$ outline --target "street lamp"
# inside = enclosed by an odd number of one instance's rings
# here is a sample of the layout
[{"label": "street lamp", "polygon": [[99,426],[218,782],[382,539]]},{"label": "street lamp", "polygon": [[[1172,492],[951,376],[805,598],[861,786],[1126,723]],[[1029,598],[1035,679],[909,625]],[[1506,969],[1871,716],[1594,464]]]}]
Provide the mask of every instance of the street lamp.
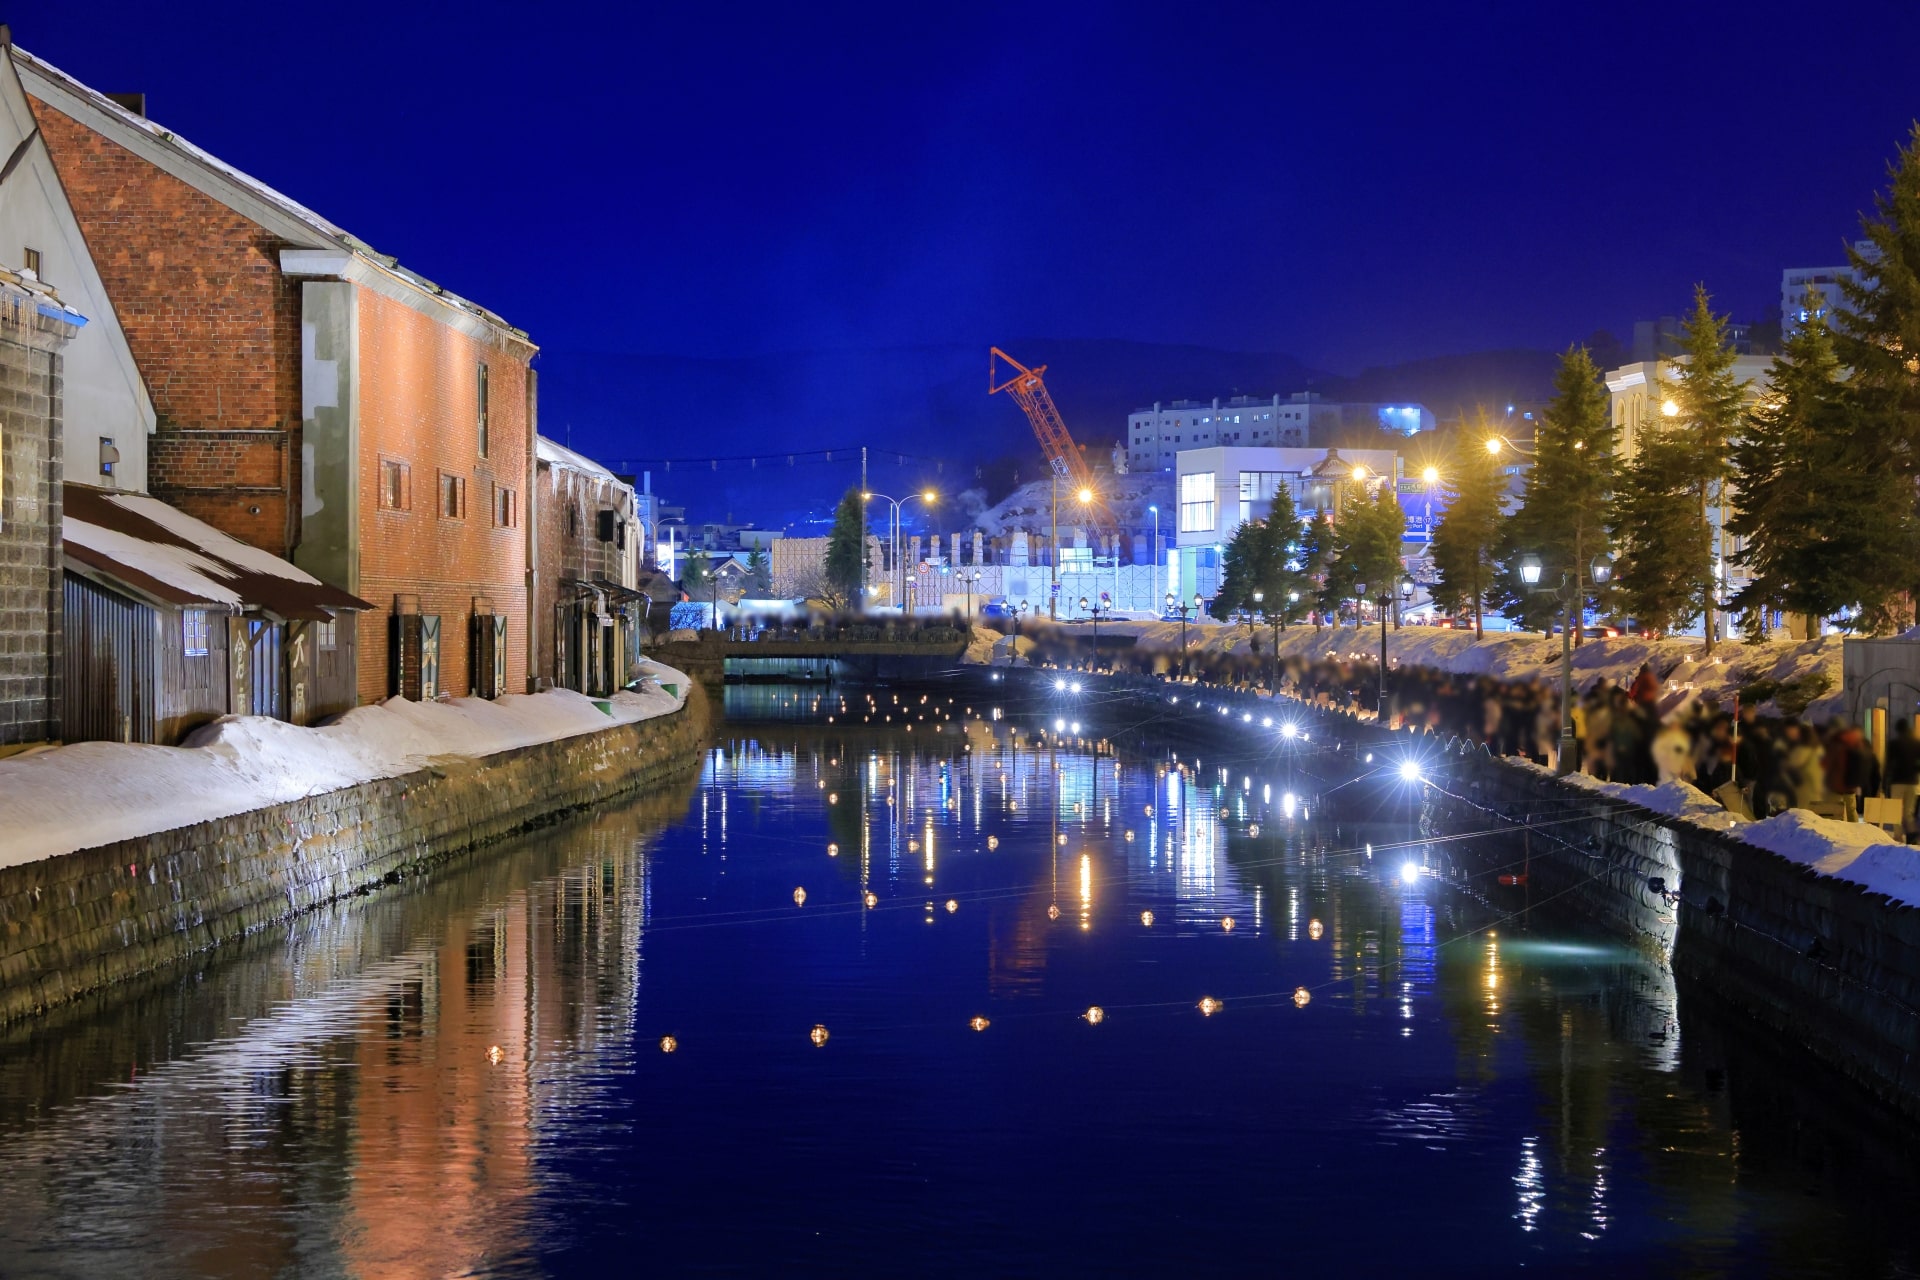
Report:
[{"label": "street lamp", "polygon": [[913,599],[917,582],[917,576],[909,574],[905,579],[905,590],[902,595],[902,606],[903,617],[917,603]]},{"label": "street lamp", "polygon": [[1010,643],[1009,666],[1012,666],[1017,658],[1017,646],[1019,621],[1029,608],[1028,600],[1023,600],[1010,611],[1012,623],[1012,642]]},{"label": "street lamp", "polygon": [[[896,582],[903,567],[900,562],[899,535],[902,510],[905,503],[918,499],[926,505],[933,505],[937,500],[937,493],[930,488],[901,499],[871,491],[863,491],[861,495],[863,502],[878,498],[890,504],[891,514],[890,551],[892,561],[891,581]],[[905,603],[902,599],[901,606],[904,612]]]},{"label": "street lamp", "polygon": [[[1572,771],[1577,747],[1574,738],[1571,698],[1571,652],[1573,631],[1584,611],[1583,593],[1574,575],[1563,572],[1559,592],[1564,613],[1562,657],[1562,684],[1560,704],[1561,727],[1557,771],[1563,774]],[[1517,561],[1522,582],[1530,590],[1539,590],[1544,566],[1539,556],[1528,552]],[[1590,579],[1597,587],[1610,582],[1613,568],[1611,558],[1604,554],[1595,557],[1588,567]]]},{"label": "street lamp", "polygon": [[1428,465],[1423,469],[1422,478],[1425,488],[1424,522],[1427,542],[1431,544],[1433,540],[1432,502],[1434,491],[1440,480],[1440,472],[1436,466]]},{"label": "street lamp", "polygon": [[[1243,610],[1250,638],[1253,634],[1253,626],[1256,614],[1264,611],[1259,608]],[[1251,599],[1254,606],[1261,606],[1264,601],[1264,590],[1255,590],[1252,594]]]},{"label": "street lamp", "polygon": [[[1386,687],[1388,612],[1393,602],[1390,585],[1381,584],[1379,596],[1375,601],[1380,610],[1381,646],[1377,685],[1377,720],[1380,725],[1387,724],[1387,698]],[[1358,598],[1365,599],[1367,594],[1367,584],[1363,581],[1355,584]],[[1403,583],[1403,590],[1407,598],[1411,598],[1411,581]]]},{"label": "street lamp", "polygon": [[962,573],[961,579],[967,586],[967,615],[970,621],[973,616],[973,600],[974,588],[981,581],[982,575],[977,569],[969,574]]},{"label": "street lamp", "polygon": [[1183,601],[1178,601],[1174,593],[1170,591],[1165,594],[1165,602],[1169,613],[1177,614],[1181,622],[1180,643],[1181,658],[1180,673],[1184,677],[1186,670],[1187,632],[1187,621],[1191,612],[1199,606],[1200,598],[1197,592],[1192,607]]},{"label": "street lamp", "polygon": [[1093,658],[1089,670],[1098,670],[1099,623],[1102,616],[1111,609],[1111,598],[1106,593],[1102,593],[1098,601],[1090,603],[1087,597],[1080,597],[1079,604],[1081,611],[1090,615],[1094,624],[1093,637]]}]

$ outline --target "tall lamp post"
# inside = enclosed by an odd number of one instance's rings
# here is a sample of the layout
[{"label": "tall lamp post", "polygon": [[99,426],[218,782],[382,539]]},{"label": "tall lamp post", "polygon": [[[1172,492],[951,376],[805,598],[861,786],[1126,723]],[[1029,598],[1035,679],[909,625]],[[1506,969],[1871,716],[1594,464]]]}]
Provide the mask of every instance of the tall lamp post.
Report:
[{"label": "tall lamp post", "polygon": [[917,576],[909,574],[904,579],[905,588],[902,594],[901,608],[904,617],[910,612],[916,603],[913,599],[917,582]]},{"label": "tall lamp post", "polygon": [[1099,600],[1091,603],[1087,597],[1081,597],[1078,603],[1081,611],[1090,615],[1093,622],[1093,658],[1089,670],[1098,670],[1099,623],[1103,615],[1111,609],[1110,596],[1103,592]]},{"label": "tall lamp post", "polygon": [[[1159,520],[1159,512],[1157,504],[1148,506],[1153,519],[1153,538],[1150,548],[1151,562],[1153,566],[1152,585],[1151,590],[1153,594],[1159,593],[1162,573],[1162,555],[1160,545]],[[1151,593],[1148,598],[1154,598]]]},{"label": "tall lamp post", "polygon": [[[928,506],[937,501],[937,493],[932,489],[927,489],[899,500],[873,491],[863,491],[861,495],[863,502],[878,498],[891,504],[890,551],[892,562],[892,571],[889,576],[890,583],[898,587],[903,566],[900,561],[899,537],[902,509],[905,503],[918,499]],[[904,595],[904,591],[896,590],[895,595],[899,597]],[[904,612],[905,602],[901,598],[901,606]]]},{"label": "tall lamp post", "polygon": [[1256,590],[1252,593],[1251,602],[1256,607],[1243,609],[1243,617],[1248,629],[1249,639],[1253,637],[1256,614],[1262,611],[1258,608],[1264,601],[1264,590]]},{"label": "tall lamp post", "polygon": [[[1571,656],[1572,634],[1578,616],[1584,614],[1584,594],[1576,577],[1564,572],[1559,590],[1564,612],[1559,750],[1557,772],[1564,774],[1572,771],[1577,750],[1573,728],[1571,684]],[[1539,556],[1530,553],[1520,557],[1518,564],[1523,584],[1530,590],[1538,589],[1544,566]],[[1595,556],[1588,568],[1591,581],[1597,586],[1605,585],[1611,579],[1612,563],[1608,556]]]},{"label": "tall lamp post", "polygon": [[961,580],[967,584],[967,614],[970,621],[973,616],[973,596],[975,587],[981,580],[982,575],[977,569],[969,574],[961,574]]},{"label": "tall lamp post", "polygon": [[1009,667],[1017,660],[1017,642],[1019,635],[1018,629],[1020,618],[1027,612],[1029,605],[1026,600],[1022,600],[1010,613],[1012,624],[1012,641],[1009,647]]}]

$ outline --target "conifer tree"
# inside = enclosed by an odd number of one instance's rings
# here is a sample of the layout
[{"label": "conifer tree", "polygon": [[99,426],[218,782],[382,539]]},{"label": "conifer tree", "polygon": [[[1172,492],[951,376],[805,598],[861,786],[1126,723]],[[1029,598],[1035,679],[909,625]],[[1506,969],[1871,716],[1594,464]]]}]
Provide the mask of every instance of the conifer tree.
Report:
[{"label": "conifer tree", "polygon": [[1224,619],[1231,617],[1235,612],[1252,607],[1252,594],[1261,588],[1273,551],[1267,520],[1246,520],[1234,530],[1222,554],[1220,584],[1210,605],[1215,616]]},{"label": "conifer tree", "polygon": [[[1742,425],[1747,384],[1738,379],[1733,369],[1737,354],[1731,342],[1726,317],[1713,313],[1704,284],[1695,284],[1693,310],[1682,327],[1680,347],[1671,378],[1662,379],[1659,389],[1666,395],[1660,410],[1668,446],[1692,496],[1702,535],[1687,542],[1699,555],[1697,597],[1703,617],[1704,651],[1711,654],[1715,643],[1717,578],[1708,509],[1723,502],[1731,446]],[[1674,414],[1665,413],[1668,402],[1674,406]]]},{"label": "conifer tree", "polygon": [[860,492],[850,488],[843,496],[836,510],[834,523],[830,531],[825,559],[825,574],[830,587],[851,605],[860,601],[865,574],[865,508]]},{"label": "conifer tree", "polygon": [[1435,599],[1455,612],[1471,609],[1476,637],[1483,635],[1483,603],[1492,584],[1492,557],[1505,516],[1506,482],[1496,459],[1477,438],[1462,434],[1445,474],[1444,487],[1446,510],[1434,532],[1430,552],[1436,572]]},{"label": "conifer tree", "polygon": [[[1513,615],[1534,627],[1545,627],[1562,606],[1560,597],[1552,592],[1530,591],[1520,579],[1518,566],[1521,555],[1538,555],[1542,566],[1541,583],[1552,587],[1568,579],[1581,601],[1595,596],[1587,581],[1592,560],[1607,553],[1616,479],[1617,428],[1613,424],[1607,391],[1587,349],[1575,346],[1563,354],[1555,376],[1555,393],[1542,415],[1535,434],[1535,457],[1520,505],[1502,531],[1500,548],[1501,572],[1495,594]],[[1572,642],[1581,642],[1577,629]]]},{"label": "conifer tree", "polygon": [[1359,584],[1365,583],[1368,599],[1393,594],[1404,569],[1400,551],[1404,532],[1404,516],[1390,482],[1378,484],[1371,496],[1364,485],[1354,484],[1342,505],[1338,522],[1333,525],[1333,554],[1321,593],[1322,608],[1332,608],[1343,600],[1357,597]]},{"label": "conifer tree", "polygon": [[1310,593],[1316,613],[1316,630],[1337,603],[1338,597],[1329,595],[1328,577],[1336,548],[1336,540],[1332,523],[1326,511],[1320,509],[1304,528],[1300,540],[1300,552],[1297,558],[1307,585],[1301,589],[1304,597]]},{"label": "conifer tree", "polygon": [[[1863,466],[1889,469],[1910,480],[1920,473],[1920,123],[1916,123],[1889,169],[1888,188],[1876,199],[1875,215],[1862,221],[1868,249],[1847,248],[1854,279],[1841,281],[1843,300],[1834,328],[1836,355],[1849,372],[1842,392],[1856,423],[1853,445]],[[1905,584],[1920,623],[1920,570],[1910,571]]]}]

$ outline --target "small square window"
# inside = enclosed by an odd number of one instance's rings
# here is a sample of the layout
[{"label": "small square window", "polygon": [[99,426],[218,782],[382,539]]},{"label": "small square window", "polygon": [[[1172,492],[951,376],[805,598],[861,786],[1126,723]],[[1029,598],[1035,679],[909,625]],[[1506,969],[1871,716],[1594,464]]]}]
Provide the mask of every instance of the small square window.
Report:
[{"label": "small square window", "polygon": [[313,631],[315,646],[318,651],[334,651],[337,647],[337,620],[330,618],[313,624]]},{"label": "small square window", "polygon": [[182,611],[183,653],[189,657],[206,656],[208,652],[208,615],[206,610],[187,609]]}]

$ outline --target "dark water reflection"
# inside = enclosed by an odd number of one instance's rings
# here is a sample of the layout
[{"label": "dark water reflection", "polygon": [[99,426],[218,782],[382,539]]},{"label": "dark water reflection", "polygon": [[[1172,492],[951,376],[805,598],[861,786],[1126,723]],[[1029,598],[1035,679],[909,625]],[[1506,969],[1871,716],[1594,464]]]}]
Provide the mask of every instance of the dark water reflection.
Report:
[{"label": "dark water reflection", "polygon": [[1464,845],[1424,844],[1407,796],[1327,784],[1286,763],[1117,761],[1090,748],[1034,746],[1006,720],[883,692],[876,710],[790,691],[741,691],[729,700],[735,716],[696,784],[548,829],[420,881],[347,902],[147,983],[0,1036],[0,1275],[1190,1274],[1241,1266],[1351,1274],[1907,1274],[1912,1184],[1903,1132],[1795,1057],[1770,1051],[1654,966],[1561,920],[1504,918],[1515,904],[1476,896]]}]

